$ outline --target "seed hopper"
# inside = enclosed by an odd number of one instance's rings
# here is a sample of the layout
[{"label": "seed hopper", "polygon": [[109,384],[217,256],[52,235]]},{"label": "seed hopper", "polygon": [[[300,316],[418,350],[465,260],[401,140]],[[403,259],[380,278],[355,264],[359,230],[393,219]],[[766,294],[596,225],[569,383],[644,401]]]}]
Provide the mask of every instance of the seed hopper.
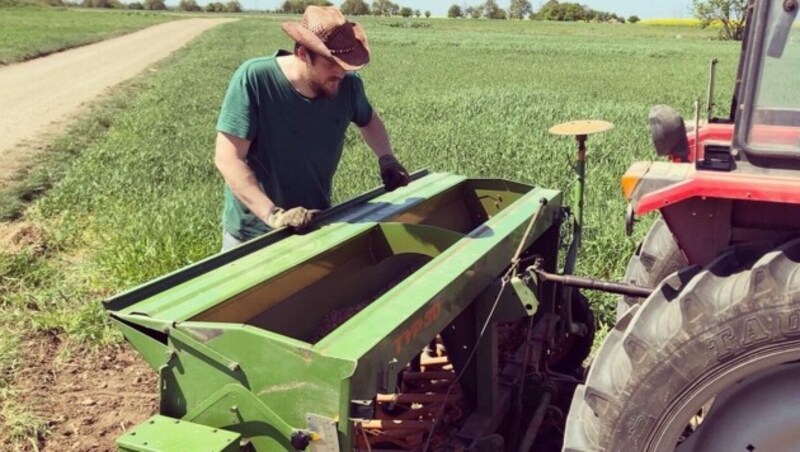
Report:
[{"label": "seed hopper", "polygon": [[[160,376],[160,413],[118,439],[121,450],[170,450],[170,444],[202,444],[205,450],[437,450],[452,446],[494,449],[505,440],[496,432],[508,430],[508,422],[537,421],[531,416],[513,415],[531,378],[543,379],[547,361],[556,366],[584,358],[572,355],[575,341],[567,329],[568,344],[554,348],[563,325],[545,321],[532,330],[532,315],[557,317],[556,289],[522,268],[534,261],[540,270],[554,270],[563,211],[560,192],[502,180],[466,178],[450,174],[417,173],[409,186],[388,194],[379,189],[323,212],[310,232],[300,235],[282,229],[146,284],[106,301],[106,307],[126,338]],[[536,383],[537,390],[526,394],[525,404],[557,397],[557,388]],[[531,346],[532,335],[543,346]]]}]

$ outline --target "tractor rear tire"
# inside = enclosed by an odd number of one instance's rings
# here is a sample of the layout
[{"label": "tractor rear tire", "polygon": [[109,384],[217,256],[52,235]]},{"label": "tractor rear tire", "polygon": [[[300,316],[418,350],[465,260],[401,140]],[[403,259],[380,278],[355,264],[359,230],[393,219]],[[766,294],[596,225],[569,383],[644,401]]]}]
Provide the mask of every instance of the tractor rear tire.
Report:
[{"label": "tractor rear tire", "polygon": [[[647,288],[654,288],[669,275],[687,266],[688,262],[680,250],[671,232],[663,219],[659,218],[652,226],[632,257],[629,261],[624,278],[624,282]],[[628,296],[620,296],[617,306],[616,319],[619,320],[632,306],[641,304],[644,300],[643,298]]]},{"label": "tractor rear tire", "polygon": [[[800,291],[800,238],[774,249],[764,243],[740,245],[725,252],[703,269],[693,265],[668,277],[644,303],[629,310],[606,338],[591,368],[586,383],[576,390],[569,413],[564,440],[564,451],[641,451],[800,450],[800,435],[795,427],[800,421],[800,395],[795,389],[800,367]],[[780,384],[775,375],[788,373],[791,378]],[[757,387],[762,393],[755,397],[751,395]]]}]

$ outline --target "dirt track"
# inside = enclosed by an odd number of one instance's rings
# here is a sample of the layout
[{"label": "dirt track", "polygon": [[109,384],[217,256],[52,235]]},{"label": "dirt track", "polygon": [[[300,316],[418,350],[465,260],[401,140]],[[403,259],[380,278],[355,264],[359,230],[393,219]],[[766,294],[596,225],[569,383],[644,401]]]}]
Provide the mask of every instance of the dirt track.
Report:
[{"label": "dirt track", "polygon": [[48,136],[61,130],[66,123],[80,111],[81,106],[94,99],[108,88],[134,76],[149,66],[178,49],[209,28],[236,19],[186,19],[157,25],[127,35],[18,64],[0,67],[0,187],[6,184],[11,177],[28,164],[31,155],[44,147]]},{"label": "dirt track", "polygon": [[[132,426],[143,421],[156,412],[158,396],[156,375],[128,345],[106,347],[99,351],[62,353],[64,345],[53,335],[37,334],[27,338],[22,349],[24,364],[13,386],[22,399],[16,401],[43,422],[49,435],[14,445],[0,431],[0,450],[116,451],[115,440]],[[89,103],[110,87],[134,76],[181,47],[205,30],[232,19],[189,19],[162,24],[110,40],[10,66],[0,67],[0,187],[4,186],[19,171],[30,165],[31,155],[45,148],[52,134],[58,132]],[[14,250],[14,242],[36,243],[35,229],[22,222],[6,224],[0,222],[0,247]],[[7,234],[10,238],[10,244],[3,240]]]}]

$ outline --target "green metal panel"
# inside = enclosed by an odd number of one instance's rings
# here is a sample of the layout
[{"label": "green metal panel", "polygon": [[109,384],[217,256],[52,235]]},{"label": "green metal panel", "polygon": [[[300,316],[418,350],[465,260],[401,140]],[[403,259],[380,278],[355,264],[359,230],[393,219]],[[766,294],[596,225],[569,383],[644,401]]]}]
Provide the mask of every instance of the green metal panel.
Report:
[{"label": "green metal panel", "polygon": [[142,356],[152,369],[156,370],[168,361],[168,351],[165,338],[163,342],[155,338],[153,332],[136,328],[124,320],[116,319],[112,320],[120,330],[125,338]]},{"label": "green metal panel", "polygon": [[148,317],[176,321],[186,320],[266,280],[364,232],[377,222],[410,208],[439,193],[464,181],[464,177],[445,174],[436,174],[424,178],[411,186],[379,197],[352,211],[346,211],[323,222],[319,229],[308,235],[292,235],[270,246],[235,260],[226,265],[205,274],[203,278],[197,278],[173,287],[166,288],[156,295],[120,310],[119,314],[136,314]]},{"label": "green metal panel", "polygon": [[398,254],[403,253],[417,253],[432,257],[435,257],[462,238],[464,235],[447,230],[416,225],[412,225],[399,223],[383,223],[379,226],[384,233],[388,245],[394,253]]},{"label": "green metal panel", "polygon": [[[272,245],[294,234],[288,227],[262,236],[222,253],[210,256],[195,263],[153,280],[130,289],[104,301],[105,309],[114,312],[120,312],[131,306],[171,288],[198,277],[262,248]],[[339,216],[344,212],[350,212],[362,207],[384,193],[383,187],[379,187],[333,207],[315,216],[316,221],[322,222]],[[411,178],[413,185],[419,185],[418,180],[422,178],[428,183],[439,178],[453,177],[447,174],[429,175],[429,171],[425,169],[411,174]],[[397,190],[398,195],[408,188]]]},{"label": "green metal panel", "polygon": [[239,433],[250,444],[258,450],[292,450],[289,439],[295,430],[287,427],[286,423],[264,404],[259,401],[251,391],[238,384],[232,384],[223,387],[185,416],[186,420],[211,426],[223,426],[227,429]]},{"label": "green metal panel", "polygon": [[204,451],[209,452],[238,452],[240,435],[236,433],[203,425],[159,415],[155,415],[118,439],[117,444],[120,451],[141,452]]},{"label": "green metal panel", "polygon": [[545,189],[532,189],[509,207],[499,212],[433,261],[416,272],[363,311],[316,344],[316,348],[326,355],[360,363],[352,384],[355,399],[371,397],[378,389],[375,376],[385,371],[385,366],[394,360],[405,364],[439,331],[449,324],[484,288],[488,286],[509,263],[529,221],[539,208],[539,200],[543,197],[548,199],[547,210],[534,227],[528,240],[531,244],[552,225],[560,207],[561,192]]},{"label": "green metal panel", "polygon": [[353,373],[355,363],[323,357],[308,344],[275,335],[255,327],[199,322],[183,322],[170,331],[170,345],[175,354],[168,364],[161,369],[161,413],[237,432],[252,441],[259,451],[288,448],[286,441],[292,431],[306,428],[306,414],[312,413],[334,418],[339,416],[343,383]]},{"label": "green metal panel", "polygon": [[[161,374],[161,413],[240,433],[259,450],[285,449],[291,433],[306,428],[309,413],[338,421],[341,447],[352,445],[349,413],[351,400],[371,400],[380,389],[389,390],[395,373],[483,293],[483,297],[509,265],[530,220],[542,209],[524,246],[529,247],[560,221],[561,193],[500,180],[471,180],[447,174],[432,174],[402,189],[332,212],[308,235],[287,235],[279,230],[258,240],[246,252],[233,250],[230,259],[192,266],[108,301],[107,306],[129,340]],[[358,303],[366,297],[372,303],[320,339],[310,336],[322,314]],[[513,305],[498,310],[496,315],[512,316],[532,314],[518,298],[505,295],[500,302]],[[462,318],[470,327],[488,309],[484,301],[479,310]],[[530,292],[523,292],[527,304],[533,304]],[[543,208],[539,201],[542,197],[549,201]]]}]

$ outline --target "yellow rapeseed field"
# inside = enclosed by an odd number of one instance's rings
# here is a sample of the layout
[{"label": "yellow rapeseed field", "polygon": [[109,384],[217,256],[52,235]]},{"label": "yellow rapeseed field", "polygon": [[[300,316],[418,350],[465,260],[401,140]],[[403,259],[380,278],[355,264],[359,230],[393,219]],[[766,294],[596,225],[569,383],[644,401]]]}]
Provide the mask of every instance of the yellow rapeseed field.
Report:
[{"label": "yellow rapeseed field", "polygon": [[[669,26],[700,26],[701,22],[699,19],[693,18],[657,18],[653,19],[644,19],[640,21],[640,24],[646,25]],[[711,25],[714,26],[721,26],[717,22]]]}]

